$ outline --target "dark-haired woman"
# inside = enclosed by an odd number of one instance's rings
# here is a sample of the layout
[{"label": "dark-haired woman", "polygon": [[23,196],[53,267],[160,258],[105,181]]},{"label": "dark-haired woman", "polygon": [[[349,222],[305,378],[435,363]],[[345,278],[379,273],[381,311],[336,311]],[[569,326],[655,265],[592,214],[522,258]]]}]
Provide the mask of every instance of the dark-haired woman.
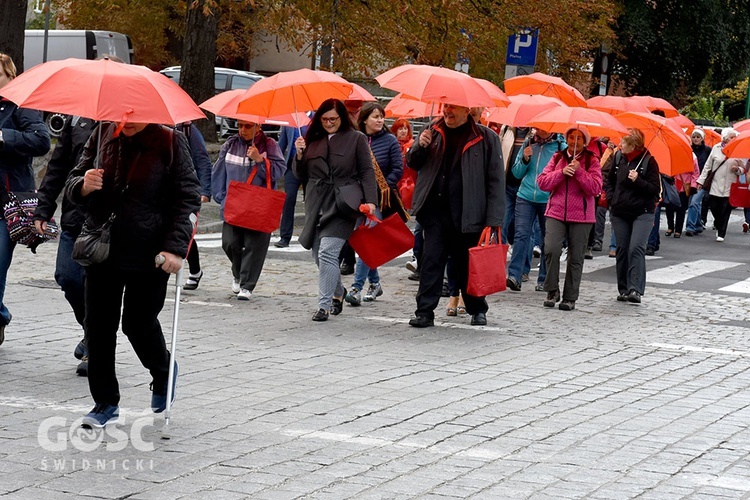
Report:
[{"label": "dark-haired woman", "polygon": [[318,307],[312,318],[313,321],[326,321],[330,314],[336,315],[341,313],[346,291],[342,284],[338,258],[341,249],[353,231],[361,214],[336,200],[336,187],[360,185],[362,190],[361,197],[373,214],[377,200],[377,187],[367,138],[353,127],[343,102],[332,98],[323,102],[316,112],[304,138],[300,137],[294,142],[297,149],[293,170],[296,176],[306,185],[305,223],[298,242],[305,248],[312,249],[313,257],[319,269],[319,290]]},{"label": "dark-haired woman", "polygon": [[[395,136],[384,127],[385,111],[383,106],[375,102],[367,102],[363,106],[359,116],[359,128],[366,136],[375,161],[374,167],[378,186],[378,195],[381,211],[388,210],[383,205],[384,200],[390,201],[389,190],[397,190],[397,185],[403,173],[403,160],[399,143]],[[359,257],[356,263],[354,281],[350,290],[346,297],[346,301],[353,306],[360,306],[363,299],[366,303],[373,301],[383,293],[377,268],[370,269]],[[363,298],[362,294],[366,278],[370,285]],[[377,213],[379,218],[383,213]]]}]

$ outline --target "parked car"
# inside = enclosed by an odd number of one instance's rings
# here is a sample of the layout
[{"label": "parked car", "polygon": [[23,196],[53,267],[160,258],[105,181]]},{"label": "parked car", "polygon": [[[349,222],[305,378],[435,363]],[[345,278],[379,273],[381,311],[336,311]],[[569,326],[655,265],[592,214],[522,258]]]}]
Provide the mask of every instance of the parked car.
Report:
[{"label": "parked car", "polygon": [[[216,67],[214,73],[215,77],[214,79],[215,93],[217,94],[225,91],[237,89],[248,89],[255,83],[265,77],[257,73],[227,68]],[[220,137],[226,137],[237,132],[238,128],[236,119],[216,116],[217,131]],[[180,83],[181,66],[173,66],[161,70],[161,73],[173,80],[178,84]],[[268,127],[264,125],[263,128],[269,135],[278,137],[278,127]]]}]

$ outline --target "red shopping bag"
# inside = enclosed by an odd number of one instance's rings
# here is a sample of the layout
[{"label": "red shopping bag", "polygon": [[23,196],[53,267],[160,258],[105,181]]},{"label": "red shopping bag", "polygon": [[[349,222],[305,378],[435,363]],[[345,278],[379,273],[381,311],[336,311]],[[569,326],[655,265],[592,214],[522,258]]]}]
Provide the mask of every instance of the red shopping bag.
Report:
[{"label": "red shopping bag", "polygon": [[405,177],[398,183],[399,194],[403,203],[405,209],[410,210],[412,207],[413,201],[413,197],[415,186],[414,180],[410,177],[403,176]]},{"label": "red shopping bag", "polygon": [[257,168],[253,170],[246,182],[231,181],[227,192],[224,209],[224,220],[229,224],[265,233],[271,233],[280,227],[280,221],[286,194],[271,189],[270,162],[266,159],[267,187],[255,186],[251,184],[257,172]]},{"label": "red shopping bag", "polygon": [[750,187],[748,183],[743,183],[738,180],[736,182],[732,183],[730,187],[729,204],[733,207],[739,207],[746,208],[750,207]]},{"label": "red shopping bag", "polygon": [[377,268],[399,256],[414,247],[414,236],[397,213],[395,213],[381,221],[372,215],[367,215],[367,219],[376,223],[369,227],[363,224],[353,232],[349,239],[349,243],[368,267]]},{"label": "red shopping bag", "polygon": [[467,291],[470,295],[481,297],[506,290],[506,265],[508,245],[491,241],[491,228],[487,227],[483,231],[477,246],[469,249],[469,258]]}]

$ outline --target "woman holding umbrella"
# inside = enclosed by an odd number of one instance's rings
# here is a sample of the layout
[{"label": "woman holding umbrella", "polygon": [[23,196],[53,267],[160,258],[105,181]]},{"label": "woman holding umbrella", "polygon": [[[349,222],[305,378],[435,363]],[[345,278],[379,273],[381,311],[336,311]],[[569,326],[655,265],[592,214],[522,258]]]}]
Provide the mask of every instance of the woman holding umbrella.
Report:
[{"label": "woman holding umbrella", "polygon": [[610,203],[612,226],[617,240],[616,261],[616,269],[618,288],[617,301],[640,303],[645,289],[646,275],[645,256],[647,241],[653,225],[654,211],[660,195],[661,185],[659,169],[656,159],[644,148],[644,136],[640,129],[630,128],[630,134],[622,138],[620,151],[615,154],[605,185],[606,196]]},{"label": "woman holding umbrella", "polygon": [[295,175],[306,185],[305,222],[299,241],[304,248],[312,249],[314,259],[319,269],[319,287],[318,308],[312,317],[312,321],[326,321],[330,314],[337,315],[341,313],[346,290],[342,285],[338,258],[342,247],[353,231],[361,214],[352,207],[348,206],[343,198],[345,191],[357,191],[353,197],[367,204],[371,214],[375,212],[377,197],[377,186],[368,143],[364,135],[356,130],[349,119],[346,107],[340,100],[328,99],[321,104],[315,114],[304,138],[300,137],[294,142],[297,150],[293,167]]},{"label": "woman holding umbrella", "polygon": [[573,310],[578,296],[586,249],[590,232],[596,218],[596,204],[593,198],[601,192],[602,178],[598,159],[587,146],[591,138],[586,126],[582,125],[565,131],[565,139],[568,146],[566,150],[555,153],[537,179],[540,190],[551,192],[545,213],[546,229],[544,252],[547,272],[543,287],[548,294],[543,306],[553,308],[561,297],[559,289],[559,277],[560,259],[564,241],[568,241],[567,267],[562,299],[558,309],[568,311]]}]

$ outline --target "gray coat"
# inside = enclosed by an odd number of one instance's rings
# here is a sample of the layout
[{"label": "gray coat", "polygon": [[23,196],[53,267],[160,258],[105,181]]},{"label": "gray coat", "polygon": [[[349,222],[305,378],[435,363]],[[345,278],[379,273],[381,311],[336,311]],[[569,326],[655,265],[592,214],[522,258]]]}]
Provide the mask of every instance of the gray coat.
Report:
[{"label": "gray coat", "polygon": [[[461,158],[462,190],[462,212],[461,229],[463,233],[480,232],[486,227],[502,227],[505,211],[505,178],[500,141],[498,136],[488,128],[476,124],[472,122],[472,131],[465,146]],[[418,171],[413,201],[413,213],[418,218],[439,173],[444,150],[444,120],[440,119],[433,127],[433,140],[427,148],[422,148],[417,140],[407,155],[408,166]]]},{"label": "gray coat", "polygon": [[357,179],[362,185],[365,202],[377,204],[377,185],[371,159],[370,150],[367,140],[363,133],[353,130],[349,130],[313,142],[307,145],[302,160],[294,162],[293,173],[306,185],[305,194],[305,225],[298,241],[305,248],[311,248],[316,237],[330,236],[348,239],[355,227],[358,215],[350,216],[340,213],[336,207],[334,187]]}]

